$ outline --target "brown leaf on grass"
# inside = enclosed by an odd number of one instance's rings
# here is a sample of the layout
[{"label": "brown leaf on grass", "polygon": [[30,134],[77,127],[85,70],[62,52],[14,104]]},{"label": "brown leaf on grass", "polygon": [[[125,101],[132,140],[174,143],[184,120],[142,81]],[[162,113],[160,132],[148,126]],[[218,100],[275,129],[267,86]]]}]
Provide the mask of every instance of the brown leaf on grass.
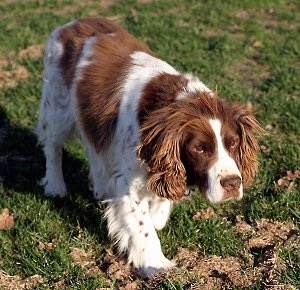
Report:
[{"label": "brown leaf on grass", "polygon": [[217,216],[217,215],[212,207],[208,207],[208,208],[201,211],[196,212],[193,216],[193,220],[205,219],[206,220],[213,216]]},{"label": "brown leaf on grass", "polygon": [[44,249],[48,250],[52,250],[56,248],[57,244],[57,239],[52,239],[51,242],[43,242],[39,241],[38,246],[37,245],[38,250],[44,250]]},{"label": "brown leaf on grass", "polygon": [[9,214],[9,210],[6,208],[4,208],[1,215],[0,216],[0,230],[2,230],[11,229],[14,225],[14,218],[13,216]]},{"label": "brown leaf on grass", "polygon": [[294,172],[290,170],[287,171],[287,177],[286,175],[287,180],[292,181],[293,181],[300,178],[300,170],[295,170]]},{"label": "brown leaf on grass", "polygon": [[287,190],[290,191],[295,188],[295,181],[298,179],[300,179],[300,170],[294,170],[296,171],[289,170],[286,172],[286,176],[282,177],[281,178],[277,180],[277,184],[274,186],[277,186],[281,188],[287,187]]}]

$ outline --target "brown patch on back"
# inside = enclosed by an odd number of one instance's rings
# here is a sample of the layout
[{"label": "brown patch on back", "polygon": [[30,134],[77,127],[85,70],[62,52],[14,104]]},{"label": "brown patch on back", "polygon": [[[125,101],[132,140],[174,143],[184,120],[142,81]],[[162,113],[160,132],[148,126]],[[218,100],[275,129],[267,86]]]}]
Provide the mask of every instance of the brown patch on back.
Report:
[{"label": "brown patch on back", "polygon": [[77,64],[80,58],[80,54],[87,39],[91,37],[95,37],[91,59],[93,63],[85,67],[81,73],[81,78],[78,82],[77,95],[79,114],[79,119],[88,138],[94,145],[97,151],[104,149],[110,143],[111,139],[114,134],[116,126],[122,86],[128,71],[131,65],[131,60],[130,55],[136,51],[142,51],[147,53],[153,55],[150,49],[117,25],[106,19],[100,18],[79,19],[73,24],[69,25],[62,28],[59,39],[64,44],[64,53],[60,62],[60,66],[64,76],[66,84],[70,86],[74,78]]},{"label": "brown patch on back", "polygon": [[68,24],[61,29],[58,41],[62,43],[64,47],[64,52],[62,57],[60,61],[60,67],[62,71],[67,85],[69,86],[71,85],[79,58],[84,45],[87,39],[93,36],[97,35],[115,33],[123,30],[118,26],[109,20],[102,18],[85,18],[76,20],[73,24]]},{"label": "brown patch on back", "polygon": [[188,83],[188,80],[182,75],[173,75],[166,73],[162,73],[154,78],[145,86],[138,108],[138,119],[140,123],[143,123],[148,115],[153,111],[167,106],[173,102],[177,96],[179,92],[184,90]]}]

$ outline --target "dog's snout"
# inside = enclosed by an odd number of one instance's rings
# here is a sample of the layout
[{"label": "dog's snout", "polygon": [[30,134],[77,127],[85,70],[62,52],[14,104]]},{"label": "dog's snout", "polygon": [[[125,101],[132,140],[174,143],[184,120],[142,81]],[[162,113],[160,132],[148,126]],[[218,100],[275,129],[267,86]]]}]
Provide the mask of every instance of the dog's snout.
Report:
[{"label": "dog's snout", "polygon": [[241,185],[242,180],[241,179],[238,175],[231,175],[229,176],[223,177],[220,181],[221,186],[227,191],[234,191],[239,189]]}]

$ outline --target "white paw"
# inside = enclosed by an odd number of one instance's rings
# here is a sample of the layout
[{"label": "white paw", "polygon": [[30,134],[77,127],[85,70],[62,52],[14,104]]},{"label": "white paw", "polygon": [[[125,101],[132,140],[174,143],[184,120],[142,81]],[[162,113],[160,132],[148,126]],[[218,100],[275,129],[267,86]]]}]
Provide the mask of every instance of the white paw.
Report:
[{"label": "white paw", "polygon": [[93,177],[91,173],[89,173],[89,190],[93,192],[93,196],[95,200],[103,200],[105,194],[101,181],[101,179],[99,178],[100,182],[99,180],[97,183],[94,182]]},{"label": "white paw", "polygon": [[174,260],[170,260],[165,257],[160,248],[151,248],[150,244],[148,248],[140,249],[136,251],[129,253],[128,260],[129,264],[131,261],[133,265],[137,270],[140,275],[144,277],[150,277],[154,275],[172,268],[175,267],[176,264]]},{"label": "white paw", "polygon": [[143,267],[137,268],[138,272],[142,277],[149,278],[152,276],[168,270],[174,268],[176,265],[175,261],[171,260],[171,261],[164,257],[159,261],[154,262],[156,263],[152,263]]},{"label": "white paw", "polygon": [[44,192],[45,196],[48,196],[53,198],[55,197],[59,197],[61,198],[66,196],[67,194],[66,186],[64,182],[49,182],[49,180],[45,177],[38,182],[39,184],[40,185],[44,187]]}]

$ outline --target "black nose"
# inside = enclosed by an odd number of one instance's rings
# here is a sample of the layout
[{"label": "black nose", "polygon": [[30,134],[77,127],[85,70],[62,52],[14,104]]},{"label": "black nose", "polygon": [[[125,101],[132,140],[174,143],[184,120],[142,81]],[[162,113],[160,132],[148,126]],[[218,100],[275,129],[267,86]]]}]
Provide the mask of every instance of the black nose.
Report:
[{"label": "black nose", "polygon": [[230,175],[225,177],[220,180],[220,183],[225,190],[228,191],[238,190],[241,184],[241,178],[239,176],[235,175]]}]

